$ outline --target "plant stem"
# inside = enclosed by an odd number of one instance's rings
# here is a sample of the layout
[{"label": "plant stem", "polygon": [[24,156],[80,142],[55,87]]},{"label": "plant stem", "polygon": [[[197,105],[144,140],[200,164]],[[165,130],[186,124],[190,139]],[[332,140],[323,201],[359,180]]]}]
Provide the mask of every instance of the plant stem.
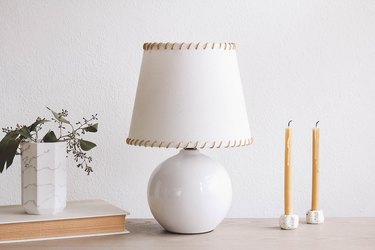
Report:
[{"label": "plant stem", "polygon": [[62,122],[59,122],[60,135],[60,139],[62,136]]}]

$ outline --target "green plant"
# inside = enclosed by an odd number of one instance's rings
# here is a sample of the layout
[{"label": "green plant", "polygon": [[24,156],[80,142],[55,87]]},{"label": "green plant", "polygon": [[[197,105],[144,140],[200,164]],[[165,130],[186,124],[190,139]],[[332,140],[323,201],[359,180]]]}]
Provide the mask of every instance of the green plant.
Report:
[{"label": "green plant", "polygon": [[53,142],[63,141],[67,142],[67,147],[66,152],[72,154],[79,168],[84,168],[84,170],[89,175],[93,170],[89,164],[92,162],[92,157],[87,155],[86,151],[90,150],[96,146],[96,144],[90,141],[84,140],[80,137],[88,132],[95,133],[98,129],[98,123],[93,123],[98,120],[97,114],[93,115],[89,119],[83,118],[82,121],[77,122],[73,125],[68,119],[67,121],[68,111],[63,109],[61,112],[56,112],[47,107],[47,109],[51,111],[53,116],[51,119],[57,126],[58,132],[57,136],[54,131],[50,130],[42,137],[40,137],[40,131],[45,123],[50,122],[50,120],[38,117],[35,122],[29,126],[17,124],[15,128],[9,127],[1,129],[6,134],[0,142],[0,173],[2,173],[4,169],[8,169],[12,165],[15,155],[20,154],[19,149],[20,142],[50,143]]}]

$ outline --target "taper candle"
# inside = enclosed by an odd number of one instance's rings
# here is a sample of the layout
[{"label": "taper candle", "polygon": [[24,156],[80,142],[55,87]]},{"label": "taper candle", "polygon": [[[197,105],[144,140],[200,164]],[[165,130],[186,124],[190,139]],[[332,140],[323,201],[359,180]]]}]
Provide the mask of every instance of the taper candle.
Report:
[{"label": "taper candle", "polygon": [[284,214],[280,216],[279,223],[281,229],[289,230],[298,228],[299,223],[299,219],[298,215],[293,214],[293,210],[292,183],[292,156],[291,158],[292,150],[292,128],[290,127],[291,119],[288,123],[288,126],[285,131],[285,151],[284,174]]},{"label": "taper candle", "polygon": [[288,123],[288,126],[285,131],[285,159],[284,168],[285,166],[284,175],[284,214],[287,215],[291,215],[293,211],[292,190],[292,160],[291,156],[292,150],[292,129],[289,124],[293,121],[291,119]]},{"label": "taper candle", "polygon": [[312,205],[311,210],[318,210],[319,208],[319,186],[320,164],[320,130],[318,126],[319,121],[318,121],[315,128],[313,128],[312,141],[313,141],[312,150]]}]

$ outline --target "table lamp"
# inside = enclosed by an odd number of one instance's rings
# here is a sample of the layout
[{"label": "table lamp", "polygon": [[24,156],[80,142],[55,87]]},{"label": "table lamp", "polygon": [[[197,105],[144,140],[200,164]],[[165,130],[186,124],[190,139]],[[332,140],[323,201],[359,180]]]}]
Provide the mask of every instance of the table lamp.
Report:
[{"label": "table lamp", "polygon": [[128,145],[175,149],[181,149],[178,154],[164,161],[153,171],[148,184],[148,201],[151,212],[160,225],[170,232],[186,234],[204,233],[212,231],[225,217],[231,206],[232,194],[231,181],[227,172],[218,162],[201,153],[201,149],[231,148],[250,145],[252,141],[236,55],[236,45],[232,43],[144,43],[143,48],[143,57],[129,135],[126,141]]}]

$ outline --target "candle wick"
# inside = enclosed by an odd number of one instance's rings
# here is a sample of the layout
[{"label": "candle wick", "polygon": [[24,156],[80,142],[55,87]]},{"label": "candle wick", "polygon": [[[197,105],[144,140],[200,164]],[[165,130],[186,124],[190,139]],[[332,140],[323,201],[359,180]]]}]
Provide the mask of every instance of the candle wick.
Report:
[{"label": "candle wick", "polygon": [[288,123],[288,127],[290,127],[290,123],[293,121],[291,119]]},{"label": "candle wick", "polygon": [[316,127],[318,127],[318,123],[321,121],[317,121],[316,123]]}]

